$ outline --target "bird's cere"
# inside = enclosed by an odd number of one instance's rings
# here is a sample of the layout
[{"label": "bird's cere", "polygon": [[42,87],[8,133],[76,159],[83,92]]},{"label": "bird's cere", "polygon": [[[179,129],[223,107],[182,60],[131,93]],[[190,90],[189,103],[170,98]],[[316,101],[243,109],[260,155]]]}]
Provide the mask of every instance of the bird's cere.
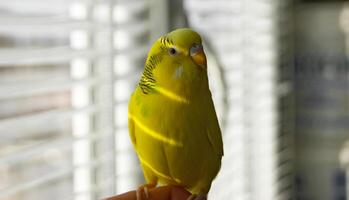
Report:
[{"label": "bird's cere", "polygon": [[189,53],[191,57],[195,64],[199,65],[201,68],[206,69],[207,62],[206,60],[206,56],[203,49],[202,45],[194,44],[190,49]]}]

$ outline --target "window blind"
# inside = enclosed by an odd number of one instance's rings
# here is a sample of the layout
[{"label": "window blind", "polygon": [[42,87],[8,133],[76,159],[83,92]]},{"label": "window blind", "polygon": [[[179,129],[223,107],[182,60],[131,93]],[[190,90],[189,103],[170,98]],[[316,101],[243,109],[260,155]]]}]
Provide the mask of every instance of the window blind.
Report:
[{"label": "window blind", "polygon": [[[226,0],[216,1],[207,0],[203,1],[193,0],[186,0],[185,4],[190,24],[198,30],[205,34],[206,38],[211,42],[218,59],[222,65],[223,77],[227,86],[226,94],[228,107],[223,134],[225,152],[220,173],[214,182],[210,194],[211,199],[291,199],[292,181],[292,176],[289,169],[292,164],[289,154],[292,145],[289,141],[292,134],[290,127],[291,119],[284,109],[291,110],[290,104],[286,104],[280,113],[279,105],[283,105],[293,99],[289,96],[291,91],[292,79],[284,75],[291,74],[289,59],[280,56],[290,52],[288,47],[280,46],[281,42],[287,43],[289,31],[281,31],[282,23],[278,19],[288,20],[286,9],[290,6],[289,1],[271,1],[267,0],[249,1],[230,1]],[[283,71],[279,70],[281,60],[285,60]],[[287,134],[285,130],[279,137],[285,123],[288,127]],[[287,119],[281,125],[280,121],[285,115]],[[279,40],[281,34],[284,40]],[[284,50],[279,55],[279,49]]]},{"label": "window blind", "polygon": [[[150,2],[138,0],[98,1],[89,0],[73,1],[44,1],[36,0],[24,1],[15,0],[0,2],[0,159],[0,199],[98,199],[133,188],[140,182],[141,174],[129,142],[127,130],[127,102],[143,63],[151,35],[157,31],[150,32]],[[156,12],[157,7],[151,11]]]},{"label": "window blind", "polygon": [[[139,77],[149,45],[160,35],[170,30],[173,19],[168,13],[171,3],[161,0],[77,0],[71,1],[13,0],[0,2],[0,199],[75,199],[83,200],[98,199],[133,189],[144,181],[138,162],[129,140],[127,125],[127,103]],[[210,83],[218,116],[221,123],[225,147],[222,169],[211,190],[210,199],[277,199],[281,196],[286,198],[290,194],[281,192],[290,185],[289,159],[279,160],[289,154],[288,133],[279,135],[282,126],[279,120],[288,119],[288,114],[278,113],[278,105],[284,105],[290,112],[290,92],[285,81],[291,79],[278,74],[289,74],[287,67],[279,71],[279,40],[279,14],[288,9],[287,1],[278,2],[265,0],[252,1],[204,0],[184,0],[184,6],[190,25],[203,34],[207,47]],[[279,88],[286,88],[280,93]]]}]

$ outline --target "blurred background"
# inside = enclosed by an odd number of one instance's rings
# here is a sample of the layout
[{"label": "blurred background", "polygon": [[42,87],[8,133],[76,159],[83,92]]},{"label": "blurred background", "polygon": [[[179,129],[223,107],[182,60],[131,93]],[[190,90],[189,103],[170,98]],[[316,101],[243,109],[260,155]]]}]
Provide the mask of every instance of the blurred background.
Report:
[{"label": "blurred background", "polygon": [[210,83],[223,135],[225,152],[221,171],[213,183],[209,196],[216,200],[230,199],[239,200],[348,200],[349,148],[349,2],[337,0],[39,0],[0,1],[0,200],[37,200],[52,199],[93,200],[134,189],[144,182],[138,162],[129,140],[127,125],[127,107],[128,99],[140,76],[148,49],[157,37],[176,28],[189,26],[198,31],[203,37],[208,58]]}]

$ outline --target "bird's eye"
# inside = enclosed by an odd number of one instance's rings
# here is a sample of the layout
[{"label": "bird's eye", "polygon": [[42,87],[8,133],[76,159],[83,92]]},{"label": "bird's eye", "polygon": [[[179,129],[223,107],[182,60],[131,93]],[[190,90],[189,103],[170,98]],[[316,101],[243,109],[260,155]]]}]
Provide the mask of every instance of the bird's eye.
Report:
[{"label": "bird's eye", "polygon": [[169,54],[172,55],[176,55],[177,54],[177,50],[175,48],[171,47],[168,49]]}]

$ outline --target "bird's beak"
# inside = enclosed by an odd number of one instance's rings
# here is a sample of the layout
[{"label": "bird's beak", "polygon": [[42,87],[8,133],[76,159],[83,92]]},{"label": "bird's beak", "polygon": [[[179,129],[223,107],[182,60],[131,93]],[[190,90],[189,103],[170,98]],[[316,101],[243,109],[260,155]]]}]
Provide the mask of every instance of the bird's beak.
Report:
[{"label": "bird's beak", "polygon": [[194,62],[196,64],[202,68],[202,69],[206,69],[207,64],[206,57],[206,56],[203,49],[202,45],[193,45],[190,49],[190,56]]}]

